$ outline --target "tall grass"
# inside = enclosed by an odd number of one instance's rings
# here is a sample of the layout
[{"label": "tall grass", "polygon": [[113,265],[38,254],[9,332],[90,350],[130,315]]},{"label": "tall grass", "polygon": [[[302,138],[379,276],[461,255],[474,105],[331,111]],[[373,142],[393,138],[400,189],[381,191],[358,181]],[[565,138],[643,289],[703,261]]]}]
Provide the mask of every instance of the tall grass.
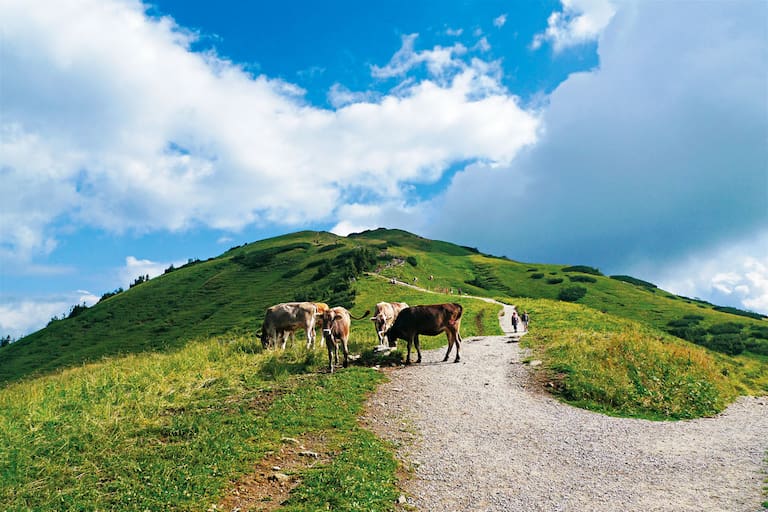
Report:
[{"label": "tall grass", "polygon": [[736,395],[735,383],[725,376],[724,367],[705,349],[679,341],[669,336],[637,323],[612,317],[578,305],[526,299],[520,305],[532,312],[531,332],[523,342],[545,361],[545,368],[556,391],[566,400],[576,405],[617,415],[663,419],[678,419],[713,415],[721,411]]}]

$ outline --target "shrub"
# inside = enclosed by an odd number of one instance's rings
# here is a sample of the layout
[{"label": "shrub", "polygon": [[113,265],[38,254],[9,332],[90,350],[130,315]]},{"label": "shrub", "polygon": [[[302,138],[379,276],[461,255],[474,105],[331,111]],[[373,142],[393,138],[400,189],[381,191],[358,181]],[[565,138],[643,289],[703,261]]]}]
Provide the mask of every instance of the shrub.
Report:
[{"label": "shrub", "polygon": [[654,288],[658,288],[655,284],[635,278],[630,276],[624,275],[614,275],[609,278],[616,280],[639,286],[651,289]]},{"label": "shrub", "polygon": [[767,317],[764,315],[731,307],[715,306],[712,308],[716,311],[747,317],[755,319],[760,320]]},{"label": "shrub", "polygon": [[737,355],[741,353],[746,349],[745,344],[741,337],[737,334],[719,334],[712,337],[710,341],[704,345],[713,350],[731,355]]},{"label": "shrub", "polygon": [[572,286],[561,289],[558,295],[558,299],[562,301],[571,302],[575,302],[585,296],[587,292],[586,288],[579,286]]},{"label": "shrub", "polygon": [[573,282],[596,283],[597,279],[588,275],[575,275],[573,276],[568,276],[570,281]]},{"label": "shrub", "polygon": [[533,279],[540,279],[544,277],[544,273],[533,273],[535,274],[531,274],[530,278]]},{"label": "shrub", "polygon": [[563,282],[565,280],[562,278],[556,277],[558,278],[548,278],[546,282],[549,284],[559,284]]},{"label": "shrub", "polygon": [[413,256],[409,256],[406,258],[407,264],[408,262],[411,266],[415,267],[419,264],[418,263],[417,259]]},{"label": "shrub", "polygon": [[562,272],[577,272],[595,275],[600,276],[604,275],[596,268],[582,265],[578,265],[572,266],[562,268]]},{"label": "shrub", "polygon": [[740,334],[744,326],[745,325],[733,322],[724,322],[726,323],[715,324],[711,326],[708,330],[709,333],[714,335],[729,334]]}]

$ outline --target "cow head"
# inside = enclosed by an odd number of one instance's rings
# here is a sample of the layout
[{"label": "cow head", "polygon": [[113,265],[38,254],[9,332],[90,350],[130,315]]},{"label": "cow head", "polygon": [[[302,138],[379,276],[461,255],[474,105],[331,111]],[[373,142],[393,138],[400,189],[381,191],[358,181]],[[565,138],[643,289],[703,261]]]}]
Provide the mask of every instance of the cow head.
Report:
[{"label": "cow head", "polygon": [[391,348],[395,348],[397,345],[398,335],[396,331],[394,326],[391,326],[386,332],[380,333],[381,343],[383,344],[385,339],[387,341],[387,345]]}]

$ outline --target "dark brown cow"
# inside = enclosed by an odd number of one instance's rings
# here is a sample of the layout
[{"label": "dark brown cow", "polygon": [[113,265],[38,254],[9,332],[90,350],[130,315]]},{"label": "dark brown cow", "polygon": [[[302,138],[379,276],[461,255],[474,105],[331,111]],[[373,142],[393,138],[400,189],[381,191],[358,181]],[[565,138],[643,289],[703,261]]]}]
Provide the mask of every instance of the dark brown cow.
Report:
[{"label": "dark brown cow", "polygon": [[338,365],[338,352],[339,344],[341,344],[344,358],[342,366],[347,367],[349,357],[348,342],[351,324],[351,319],[359,320],[368,315],[371,311],[367,311],[360,317],[352,317],[349,311],[342,307],[333,307],[325,311],[322,317],[322,331],[326,344],[328,352],[330,373],[334,371],[334,356],[335,358],[335,364]]},{"label": "dark brown cow", "polygon": [[376,304],[374,314],[371,319],[374,324],[380,345],[384,345],[384,333],[390,329],[399,313],[404,309],[408,307],[408,304],[403,302],[381,302]]},{"label": "dark brown cow", "polygon": [[446,331],[448,342],[448,349],[443,361],[447,361],[449,355],[455,342],[456,345],[456,355],[455,362],[460,362],[460,345],[461,341],[460,326],[463,309],[461,305],[456,303],[446,303],[444,304],[411,306],[402,310],[399,314],[393,325],[385,334],[391,347],[400,339],[407,341],[407,347],[406,364],[410,364],[411,344],[415,345],[418,356],[417,363],[421,362],[419,335],[425,335],[434,336]]}]

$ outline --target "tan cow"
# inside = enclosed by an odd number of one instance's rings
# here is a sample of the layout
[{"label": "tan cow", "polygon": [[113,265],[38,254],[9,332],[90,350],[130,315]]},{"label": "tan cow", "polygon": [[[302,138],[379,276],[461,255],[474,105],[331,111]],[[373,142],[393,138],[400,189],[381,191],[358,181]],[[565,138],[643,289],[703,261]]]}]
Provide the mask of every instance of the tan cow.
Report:
[{"label": "tan cow", "polygon": [[405,363],[410,365],[410,356],[412,343],[415,347],[418,355],[417,363],[421,362],[419,335],[435,336],[445,331],[448,341],[448,349],[443,361],[447,361],[454,343],[456,344],[456,353],[455,362],[460,362],[460,346],[461,340],[460,327],[463,309],[459,303],[447,303],[443,304],[412,306],[402,310],[392,326],[385,334],[391,347],[399,338],[407,341],[407,353]]},{"label": "tan cow", "polygon": [[401,302],[381,302],[376,305],[374,315],[371,319],[374,324],[380,345],[384,345],[384,333],[390,329],[398,315],[403,309],[408,307],[408,304]]},{"label": "tan cow", "polygon": [[322,323],[322,332],[325,339],[328,352],[330,373],[334,372],[334,358],[336,366],[338,363],[338,354],[339,344],[341,344],[344,358],[342,366],[347,367],[349,357],[348,342],[351,325],[351,319],[360,320],[370,313],[369,309],[359,317],[352,317],[349,311],[342,307],[333,307],[326,311],[323,316]]},{"label": "tan cow", "polygon": [[279,339],[282,344],[282,349],[285,349],[286,342],[288,335],[298,329],[304,329],[307,336],[307,349],[314,343],[316,314],[317,310],[316,306],[310,302],[289,302],[275,305],[267,309],[260,337],[264,348],[277,345]]}]

